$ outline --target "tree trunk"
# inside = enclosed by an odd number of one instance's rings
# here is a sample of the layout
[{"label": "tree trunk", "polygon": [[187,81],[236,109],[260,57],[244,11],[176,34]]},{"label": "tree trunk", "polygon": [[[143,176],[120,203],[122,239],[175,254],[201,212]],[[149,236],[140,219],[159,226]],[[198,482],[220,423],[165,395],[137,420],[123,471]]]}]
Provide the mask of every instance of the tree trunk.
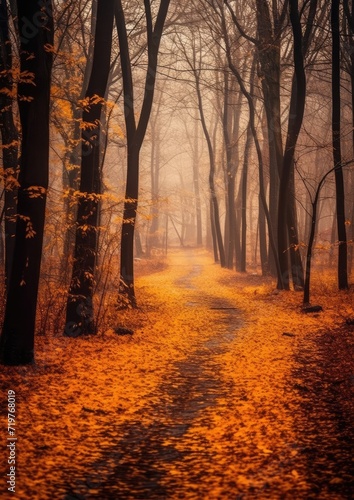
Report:
[{"label": "tree trunk", "polygon": [[311,221],[311,226],[307,248],[306,264],[305,273],[304,287],[303,304],[305,306],[310,304],[310,289],[311,267],[313,245],[314,243],[316,231],[316,226],[318,217],[317,213],[318,209],[318,202],[321,189],[328,175],[335,169],[333,168],[327,172],[321,179],[318,185],[316,190],[314,200],[310,202],[312,206]]},{"label": "tree trunk", "polygon": [[[247,241],[247,198],[248,176],[248,168],[252,139],[252,133],[251,124],[249,123],[247,128],[246,139],[244,154],[244,158],[241,181],[241,221],[242,225],[241,242],[241,253],[240,272],[246,272]],[[254,84],[256,64],[256,59],[254,56],[252,63],[250,77],[250,95],[254,97]]]},{"label": "tree trunk", "polygon": [[241,248],[241,259],[240,272],[246,272],[247,236],[247,197],[248,175],[248,167],[250,151],[252,139],[252,131],[250,125],[248,125],[247,130],[247,134],[244,155],[244,160],[242,174],[242,203],[241,207],[242,221]]},{"label": "tree trunk", "polygon": [[[198,129],[198,122],[196,118],[195,123],[194,139],[195,139],[194,145],[193,166],[193,182],[195,198],[196,214],[196,221],[197,235],[196,242],[197,246],[202,246],[202,221],[201,200],[200,193],[199,170],[199,152]],[[197,109],[195,113],[198,113]]]},{"label": "tree trunk", "polygon": [[87,103],[83,113],[82,146],[80,190],[78,206],[73,268],[67,303],[65,329],[63,334],[75,337],[79,335],[95,333],[95,325],[93,311],[93,301],[97,248],[97,235],[100,186],[100,119],[110,68],[114,6],[114,0],[98,3],[94,50],[91,74],[85,98]]},{"label": "tree trunk", "polygon": [[[221,267],[226,267],[226,261],[221,229],[220,222],[219,209],[214,180],[215,174],[215,162],[212,144],[209,132],[206,123],[204,114],[202,97],[200,87],[199,75],[195,69],[194,73],[196,84],[196,88],[198,103],[198,107],[202,126],[208,149],[209,159],[209,184],[210,196],[211,210],[212,230],[215,230],[215,239],[217,243],[217,247],[220,260]],[[214,248],[214,257],[216,254]]]},{"label": "tree trunk", "polygon": [[310,286],[311,272],[312,252],[315,235],[316,226],[317,218],[317,204],[318,198],[317,193],[315,199],[312,204],[311,227],[307,248],[306,262],[305,277],[304,286],[303,305],[305,306],[310,304]]},{"label": "tree trunk", "polygon": [[159,184],[160,162],[160,131],[158,127],[157,130],[153,126],[152,133],[151,164],[151,197],[152,201],[151,212],[151,223],[148,236],[148,253],[150,254],[151,250],[154,246],[158,245],[159,241],[158,233],[159,227],[159,209],[158,205],[159,201]]},{"label": "tree trunk", "polygon": [[230,44],[228,34],[224,17],[222,17],[222,26],[223,34],[226,46],[226,54],[229,67],[236,79],[240,87],[241,91],[247,100],[249,111],[249,125],[251,129],[257,155],[258,163],[259,185],[259,194],[267,223],[270,248],[276,258],[275,259],[275,263],[277,271],[278,280],[281,280],[281,276],[278,258],[277,257],[277,249],[274,236],[274,232],[271,218],[267,203],[264,182],[264,164],[255,121],[256,114],[253,97],[246,88],[238,70],[232,61]]},{"label": "tree trunk", "polygon": [[[66,145],[68,150],[64,157],[63,170],[63,189],[68,190],[68,194],[64,199],[65,229],[63,247],[63,257],[61,263],[61,274],[66,284],[72,271],[71,267],[68,263],[68,257],[74,255],[75,243],[75,234],[77,214],[77,207],[73,199],[73,193],[79,189],[80,177],[81,149],[81,139],[82,131],[80,126],[82,118],[82,110],[77,106],[77,102],[73,101],[71,104],[71,108],[73,116],[73,129],[69,144]],[[97,4],[98,0],[93,0],[91,10],[91,21],[90,38],[85,69],[80,93],[77,98],[79,102],[85,97],[92,69],[93,57],[94,41],[97,17]],[[65,69],[65,75],[68,80],[71,78],[70,71]],[[67,50],[70,50],[69,41]]]},{"label": "tree trunk", "polygon": [[[22,131],[21,159],[19,176],[16,233],[11,279],[9,284],[3,329],[0,344],[1,363],[11,365],[29,364],[34,361],[34,341],[36,310],[44,229],[46,196],[48,183],[50,82],[53,54],[48,48],[53,45],[53,25],[51,0],[47,1],[44,9],[41,1],[17,0],[18,16],[18,27],[20,35],[20,71],[33,75],[31,83],[20,81],[18,88],[18,101]],[[32,19],[38,19],[36,32],[27,35],[26,21]],[[29,58],[28,53],[34,56]]]},{"label": "tree trunk", "polygon": [[[11,276],[11,271],[13,259],[15,242],[16,221],[17,188],[18,166],[18,132],[14,122],[13,113],[13,99],[6,93],[2,92],[0,95],[0,124],[2,144],[5,192],[3,213],[4,217],[5,239],[5,278],[6,288],[8,288]],[[6,0],[0,0],[0,41],[1,45],[0,60],[0,88],[6,88],[10,95],[13,90],[12,65],[12,48],[9,36],[9,18]]]},{"label": "tree trunk", "polygon": [[161,141],[160,134],[161,136],[161,130],[157,122],[161,108],[163,92],[160,92],[158,101],[154,107],[154,114],[150,121],[151,144],[150,167],[151,193],[151,210],[150,208],[151,223],[148,231],[146,249],[146,253],[149,258],[152,248],[160,244],[159,237],[159,188]]},{"label": "tree trunk", "polygon": [[[351,34],[350,41],[351,45],[350,60],[350,76],[351,86],[352,126],[352,154],[354,158],[354,41],[353,37],[354,31],[354,2],[352,1],[351,11],[350,15],[350,22]],[[351,214],[350,237],[352,243],[348,249],[348,272],[350,275],[352,271],[354,252],[354,198],[351,204]],[[353,193],[354,187],[354,176],[352,171],[352,177],[351,181],[352,191]]]},{"label": "tree trunk", "polygon": [[294,289],[298,291],[302,290],[304,285],[304,272],[302,260],[299,247],[298,223],[296,210],[295,187],[294,162],[292,162],[292,167],[291,178],[289,188],[289,194],[287,216],[287,224],[288,236],[290,245],[289,252],[291,268],[291,273]]},{"label": "tree trunk", "polygon": [[[274,34],[270,17],[269,8],[267,4],[264,0],[257,0],[257,29],[259,38],[258,51],[262,86],[267,122],[267,132],[269,151],[269,213],[272,227],[277,229],[278,217],[279,193],[279,176],[281,171],[283,159],[283,147],[282,142],[281,119],[280,90],[280,34]],[[273,276],[277,276],[278,253],[275,254],[270,245],[269,260],[270,271]],[[276,231],[274,235],[274,241],[277,248],[278,245]]]},{"label": "tree trunk", "polygon": [[[235,183],[233,182],[232,167],[232,156],[230,136],[231,128],[230,124],[229,105],[229,82],[228,73],[225,71],[224,76],[223,109],[222,120],[224,143],[223,156],[225,191],[225,205],[226,209],[224,225],[224,246],[226,262],[226,266],[229,270],[233,268],[234,256],[234,241],[233,234],[235,230],[235,214],[234,199]],[[226,166],[225,163],[225,156],[226,158]]]},{"label": "tree trunk", "polygon": [[262,202],[260,195],[259,198],[259,246],[261,266],[262,271],[262,275],[265,276],[269,275],[269,269],[268,252],[266,234],[266,219]]},{"label": "tree trunk", "polygon": [[348,289],[347,263],[347,246],[345,210],[345,200],[341,148],[341,125],[340,123],[341,117],[340,78],[340,40],[339,17],[339,10],[340,0],[332,0],[331,11],[332,51],[332,133],[333,154],[336,192],[336,206],[337,228],[339,244],[338,251],[338,283],[339,289]]},{"label": "tree trunk", "polygon": [[[306,92],[306,81],[303,58],[302,45],[302,33],[298,9],[298,0],[289,0],[290,16],[293,34],[294,52],[294,63],[295,67],[292,86],[287,139],[285,149],[281,172],[279,195],[278,222],[278,248],[279,262],[282,275],[282,280],[278,284],[278,288],[289,289],[289,281],[290,275],[289,264],[290,262],[288,249],[289,247],[289,234],[288,227],[292,235],[297,236],[297,230],[294,209],[289,202],[289,193],[294,192],[293,177],[294,155],[298,137],[302,124],[305,106]],[[292,228],[288,226],[288,220],[292,224]],[[300,270],[294,270],[296,276]]]},{"label": "tree trunk", "polygon": [[127,177],[123,216],[120,261],[120,275],[119,294],[122,307],[136,307],[136,302],[134,280],[134,233],[138,203],[139,181],[139,155],[150,117],[154,94],[157,71],[158,55],[162,33],[169,6],[170,0],[161,0],[154,27],[152,18],[151,7],[149,0],[144,0],[145,14],[147,27],[148,53],[148,68],[146,72],[144,97],[138,123],[136,123],[135,114],[134,88],[127,30],[123,8],[121,0],[115,0],[115,17],[119,41],[120,55],[123,82],[124,102],[124,113],[127,137]]},{"label": "tree trunk", "polygon": [[128,145],[127,173],[126,192],[125,197],[122,228],[121,244],[120,279],[119,293],[124,296],[132,307],[136,307],[136,301],[134,285],[134,233],[137,210],[138,202],[139,178],[139,150],[138,146],[133,144]]}]

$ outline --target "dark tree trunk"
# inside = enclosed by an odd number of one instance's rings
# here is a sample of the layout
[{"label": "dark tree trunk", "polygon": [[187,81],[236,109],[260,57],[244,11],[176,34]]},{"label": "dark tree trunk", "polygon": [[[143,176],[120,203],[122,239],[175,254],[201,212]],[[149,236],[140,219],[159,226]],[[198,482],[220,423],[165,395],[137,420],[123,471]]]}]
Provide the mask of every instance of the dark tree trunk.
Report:
[{"label": "dark tree trunk", "polygon": [[[214,237],[217,244],[217,253],[214,244],[214,257],[219,255],[221,267],[226,267],[226,262],[225,253],[220,223],[219,208],[215,187],[214,176],[215,178],[215,162],[212,144],[209,132],[206,123],[203,107],[202,95],[201,95],[199,75],[194,68],[194,73],[196,85],[196,89],[198,102],[198,106],[202,128],[207,143],[209,159],[209,186],[210,194],[211,214],[213,241],[214,241]],[[214,259],[217,261],[217,258]]]},{"label": "dark tree trunk", "polygon": [[314,199],[311,203],[312,208],[311,219],[311,225],[308,243],[307,248],[306,263],[305,274],[304,286],[303,305],[306,306],[310,304],[310,290],[311,268],[313,246],[315,238],[316,231],[316,227],[318,216],[318,202],[321,189],[328,175],[336,169],[333,168],[326,173],[322,178],[319,183],[317,187]]},{"label": "dark tree trunk", "polygon": [[[236,211],[235,202],[235,179],[237,168],[237,164],[238,158],[235,149],[239,128],[239,111],[235,107],[230,97],[229,75],[225,72],[224,89],[223,131],[226,155],[225,185],[226,187],[226,209],[227,211],[225,221],[225,245],[226,267],[233,270],[236,254],[240,255],[240,246],[239,237],[237,234]],[[229,107],[233,109],[233,116],[231,116]],[[232,128],[232,117],[234,123]]]},{"label": "dark tree trunk", "polygon": [[262,202],[260,195],[259,198],[259,246],[261,266],[263,276],[269,275],[269,269],[268,254],[266,234],[266,219]]},{"label": "dark tree trunk", "polygon": [[241,243],[242,231],[242,225],[241,202],[241,192],[242,186],[239,186],[238,195],[235,202],[235,230],[234,234],[235,248],[235,268],[237,272],[243,272],[241,268],[242,251],[241,247],[242,241]]},{"label": "dark tree trunk", "polygon": [[332,51],[332,127],[333,153],[336,193],[336,206],[337,228],[339,244],[338,251],[338,283],[339,289],[348,289],[347,263],[347,241],[345,219],[345,200],[341,148],[341,127],[340,123],[341,117],[340,78],[340,40],[339,17],[339,10],[340,0],[332,0],[331,11]]},{"label": "dark tree trunk", "polygon": [[94,50],[91,74],[86,94],[87,104],[83,113],[82,148],[80,190],[78,205],[73,268],[67,303],[66,320],[64,334],[75,337],[79,335],[95,333],[95,325],[93,313],[93,300],[97,247],[97,234],[100,186],[100,119],[110,68],[110,64],[114,10],[114,0],[98,3]]},{"label": "dark tree trunk", "polygon": [[211,198],[210,197],[209,204],[209,209],[210,229],[212,241],[213,254],[214,258],[214,262],[217,263],[219,262],[219,258],[217,242],[215,226],[214,215],[214,210]]},{"label": "dark tree trunk", "polygon": [[312,252],[315,235],[317,218],[317,208],[319,189],[312,205],[311,226],[309,238],[307,248],[306,262],[305,275],[304,286],[303,305],[305,306],[310,304],[310,284],[311,272]]},{"label": "dark tree trunk", "polygon": [[247,130],[247,134],[244,154],[244,158],[242,174],[242,178],[241,217],[242,222],[241,245],[241,259],[240,272],[246,272],[247,229],[247,198],[248,176],[248,167],[250,151],[252,139],[252,131],[249,123]]},{"label": "dark tree trunk", "polygon": [[[157,114],[151,124],[151,162],[150,166],[151,182],[151,209],[150,213],[151,217],[151,223],[147,237],[147,241],[146,250],[147,256],[150,256],[153,247],[159,244],[159,237],[158,233],[159,229],[159,208],[158,204],[159,200],[159,184],[160,162],[160,129],[156,126]],[[159,103],[158,110],[160,109],[160,101]]]},{"label": "dark tree trunk", "polygon": [[[258,163],[259,185],[259,194],[267,223],[270,248],[274,255],[277,256],[277,248],[275,242],[272,222],[266,198],[264,179],[264,164],[255,122],[256,112],[253,97],[246,88],[244,83],[238,70],[232,61],[230,44],[226,25],[224,17],[222,17],[222,29],[226,47],[226,54],[229,67],[236,79],[240,87],[241,91],[247,100],[249,111],[249,125],[251,129],[257,155]],[[277,257],[275,260],[277,271],[278,280],[281,279],[281,274],[278,259]]]},{"label": "dark tree trunk", "polygon": [[[270,267],[269,258],[270,252],[268,251],[269,245],[268,246],[269,238],[267,239],[266,223],[266,219],[265,214],[263,208],[261,197],[259,195],[258,200],[258,204],[259,208],[258,212],[259,222],[259,249],[262,273],[263,276],[270,276]],[[264,160],[265,166],[269,164],[269,151],[267,135],[267,131],[266,116],[263,111],[262,122],[263,142],[261,155]],[[264,191],[267,192],[268,188],[269,177],[266,176],[264,179]]]},{"label": "dark tree trunk", "polygon": [[[349,70],[350,74],[351,90],[352,134],[352,155],[354,158],[354,36],[354,0],[351,0],[350,5],[348,0],[344,0],[344,8],[349,27],[350,53],[350,66]],[[349,228],[349,239],[353,242],[348,248],[348,274],[351,275],[352,271],[353,264],[354,250],[354,197],[351,201],[351,224]],[[351,180],[352,192],[354,188],[354,176],[352,171],[351,174]]]},{"label": "dark tree trunk", "polygon": [[195,198],[196,214],[196,223],[197,235],[196,242],[197,246],[202,246],[202,221],[201,200],[200,193],[199,170],[199,154],[198,131],[198,122],[196,118],[195,125],[195,141],[194,145],[193,166],[193,182]]},{"label": "dark tree trunk", "polygon": [[[77,102],[73,101],[71,105],[73,116],[73,129],[69,144],[67,144],[68,152],[66,153],[63,168],[63,186],[64,190],[68,190],[68,195],[64,198],[65,230],[63,248],[63,256],[61,264],[63,280],[66,284],[72,270],[68,263],[69,261],[68,256],[74,255],[75,243],[75,224],[77,217],[77,208],[73,202],[73,193],[79,189],[80,177],[81,151],[81,139],[82,131],[80,125],[82,118],[82,110],[77,106]],[[94,41],[97,17],[97,0],[93,0],[91,11],[91,34],[87,53],[87,57],[80,95],[78,96],[78,100],[82,100],[86,95],[88,85],[92,69]],[[67,79],[70,80],[71,76],[68,69],[65,74]]]},{"label": "dark tree trunk", "polygon": [[[246,272],[247,240],[247,198],[248,176],[248,168],[250,152],[252,140],[252,132],[251,125],[249,122],[247,129],[246,140],[244,154],[244,159],[242,172],[241,193],[241,221],[242,225],[241,232],[241,253],[240,272]],[[254,84],[256,64],[256,58],[254,57],[252,64],[250,78],[250,95],[253,96],[254,94]]]},{"label": "dark tree trunk", "polygon": [[227,177],[227,208],[228,214],[227,218],[228,224],[227,232],[228,236],[227,240],[228,242],[228,246],[226,254],[227,258],[227,268],[232,270],[234,266],[235,254],[235,242],[236,224],[235,201],[235,177],[228,170]]},{"label": "dark tree trunk", "polygon": [[7,289],[10,281],[15,242],[16,220],[17,188],[18,166],[18,132],[13,119],[13,104],[11,94],[13,90],[12,65],[12,48],[9,36],[9,18],[6,0],[0,0],[0,42],[1,46],[0,59],[0,88],[7,89],[8,93],[2,92],[0,95],[0,125],[2,144],[5,193],[3,213],[4,217],[5,239],[5,272],[6,287]]},{"label": "dark tree trunk", "polygon": [[298,291],[302,290],[304,285],[304,270],[301,256],[299,246],[298,223],[296,210],[295,187],[294,162],[292,162],[292,167],[291,178],[289,188],[289,194],[287,216],[287,226],[289,242],[289,253],[291,269],[291,273],[294,289]]},{"label": "dark tree trunk", "polygon": [[123,215],[121,243],[120,286],[119,292],[128,298],[128,302],[131,306],[136,307],[136,302],[134,286],[134,233],[138,202],[139,176],[139,149],[137,145],[132,144],[128,148],[127,171],[126,191]]},{"label": "dark tree trunk", "polygon": [[[255,108],[252,96],[247,90],[241,77],[237,69],[232,62],[230,52],[230,47],[226,36],[227,43],[226,52],[228,60],[229,66],[234,75],[237,80],[243,94],[247,100],[249,108],[249,122],[256,149],[258,161],[259,185],[259,194],[267,223],[269,240],[271,250],[276,257],[277,254],[277,250],[274,238],[273,228],[266,198],[264,182],[264,165],[255,122]],[[278,258],[276,258],[275,261],[277,272],[278,280],[281,280],[281,276]],[[226,32],[226,27],[223,22],[223,27],[224,35]]]},{"label": "dark tree trunk", "polygon": [[283,279],[283,287],[289,290],[290,276],[291,274],[295,289],[301,289],[303,285],[303,267],[300,252],[298,251],[299,245],[294,187],[294,152],[302,120],[306,95],[306,82],[303,61],[304,56],[308,49],[313,29],[313,25],[317,7],[317,0],[310,0],[310,4],[305,33],[303,38],[298,10],[298,1],[289,1],[290,15],[294,38],[294,54],[295,70],[292,85],[287,142],[280,172],[281,179],[279,189],[278,228],[278,250]]},{"label": "dark tree trunk", "polygon": [[[20,38],[20,70],[33,75],[33,82],[20,81],[18,88],[18,101],[22,131],[21,161],[20,165],[15,246],[3,328],[0,345],[1,363],[15,365],[32,363],[34,359],[34,341],[36,310],[44,229],[46,197],[48,182],[50,82],[53,54],[50,48],[53,43],[53,30],[52,7],[50,0],[46,2],[44,10],[42,1],[17,0],[18,24]],[[37,26],[35,31],[29,36],[25,22],[36,18]]]},{"label": "dark tree trunk", "polygon": [[148,67],[145,80],[145,93],[138,123],[136,123],[135,112],[134,90],[127,29],[121,0],[116,0],[115,16],[119,42],[121,66],[123,80],[124,102],[124,110],[127,138],[127,177],[122,228],[120,262],[120,277],[119,294],[124,297],[123,305],[136,307],[136,301],[134,283],[134,233],[138,204],[139,182],[139,156],[149,120],[154,96],[159,47],[170,0],[161,0],[154,27],[152,17],[151,8],[149,0],[144,0],[145,14],[147,27],[148,53]]},{"label": "dark tree trunk", "polygon": [[[277,229],[278,217],[279,193],[279,178],[282,166],[283,156],[283,151],[281,121],[280,88],[280,32],[275,32],[279,25],[274,18],[274,28],[273,30],[268,2],[264,0],[257,0],[257,30],[259,39],[257,44],[261,80],[268,128],[267,133],[269,149],[269,213],[272,227]],[[273,276],[277,276],[278,254],[275,254],[270,245],[269,256],[269,265],[270,271]],[[275,231],[274,237],[274,241],[277,248],[277,234]]]},{"label": "dark tree trunk", "polygon": [[[287,224],[289,244],[289,249],[292,279],[295,290],[301,290],[304,286],[304,271],[299,246],[298,225],[296,209],[295,188],[295,182],[294,161],[292,161],[290,168],[288,197]],[[304,59],[309,48],[311,39],[313,34],[314,22],[317,9],[318,0],[310,0],[309,12],[308,14],[305,32],[302,41],[302,49],[303,57]],[[291,97],[290,109],[289,113],[290,117],[297,112],[295,99]],[[292,88],[292,96],[295,92],[296,88],[296,78],[293,77]]]},{"label": "dark tree trunk", "polygon": [[282,276],[282,280],[278,284],[278,288],[289,289],[289,280],[290,276],[289,267],[290,260],[288,251],[289,243],[288,223],[289,219],[292,224],[292,230],[296,232],[296,221],[293,220],[295,213],[290,209],[289,200],[289,191],[293,186],[293,168],[295,149],[298,137],[302,124],[305,106],[306,92],[306,80],[303,61],[302,40],[302,33],[298,9],[298,0],[289,0],[290,16],[293,34],[294,52],[294,63],[295,67],[292,88],[287,138],[282,166],[280,182],[278,216],[278,248],[279,262]]}]

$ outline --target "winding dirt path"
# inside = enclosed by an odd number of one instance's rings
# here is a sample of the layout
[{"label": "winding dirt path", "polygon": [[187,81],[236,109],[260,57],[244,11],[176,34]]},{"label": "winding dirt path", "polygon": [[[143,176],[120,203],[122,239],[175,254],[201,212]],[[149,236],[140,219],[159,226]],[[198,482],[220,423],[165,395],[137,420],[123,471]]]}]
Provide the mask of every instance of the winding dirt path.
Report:
[{"label": "winding dirt path", "polygon": [[[130,311],[124,316],[111,315],[112,328],[93,338],[38,337],[37,342],[37,364],[32,367],[7,367],[0,377],[1,389],[16,389],[18,438],[18,498],[46,500],[147,500],[151,499],[242,500],[311,500],[339,500],[352,498],[354,483],[352,448],[353,429],[348,422],[352,413],[348,403],[347,418],[341,417],[339,429],[332,410],[340,410],[337,399],[331,399],[332,408],[328,408],[326,397],[331,380],[317,379],[316,346],[308,335],[319,320],[306,319],[305,325],[296,307],[289,306],[284,314],[284,304],[262,278],[238,275],[215,265],[206,252],[190,250],[171,254],[168,269],[138,279],[140,311]],[[135,335],[119,337],[113,332],[116,326],[134,327]],[[5,458],[0,472],[4,478],[7,472]]]},{"label": "winding dirt path", "polygon": [[[196,421],[203,418],[206,410],[217,409],[219,401],[229,399],[232,394],[232,387],[218,376],[222,368],[219,358],[234,340],[241,322],[241,313],[228,301],[214,296],[194,284],[195,279],[202,274],[203,266],[199,264],[196,256],[189,252],[179,257],[178,263],[183,269],[183,275],[174,281],[173,286],[185,296],[185,306],[193,315],[193,310],[202,307],[209,311],[209,329],[197,338],[190,347],[190,352],[184,359],[173,362],[170,366],[167,379],[162,382],[147,399],[147,405],[141,409],[145,421],[137,420],[128,423],[124,429],[124,436],[117,445],[121,459],[101,490],[108,496],[119,484],[119,498],[137,498],[141,499],[156,498],[187,498],[188,496],[201,495],[200,484],[203,476],[213,469],[213,457],[203,440],[197,440],[193,434],[188,432]],[[205,472],[190,479],[190,482],[181,481],[180,474],[189,475],[191,467],[196,460],[202,460]],[[178,462],[178,475],[173,473]],[[185,325],[187,331],[194,325]],[[148,400],[154,401],[152,406]]]}]

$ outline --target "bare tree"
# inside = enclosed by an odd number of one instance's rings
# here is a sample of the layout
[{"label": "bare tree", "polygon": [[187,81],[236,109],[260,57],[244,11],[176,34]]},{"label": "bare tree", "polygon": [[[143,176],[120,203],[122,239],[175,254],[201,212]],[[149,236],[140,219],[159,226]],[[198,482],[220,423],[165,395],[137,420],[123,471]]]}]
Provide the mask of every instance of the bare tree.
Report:
[{"label": "bare tree", "polygon": [[138,203],[139,181],[139,157],[150,116],[153,101],[159,50],[160,43],[169,6],[170,0],[161,0],[154,25],[150,0],[144,0],[144,5],[146,25],[148,60],[146,73],[144,98],[138,122],[136,122],[136,102],[134,96],[134,87],[126,21],[121,0],[116,0],[115,16],[119,41],[124,94],[124,111],[127,139],[127,176],[122,228],[120,270],[120,280],[119,293],[125,298],[124,305],[136,307],[136,301],[134,283],[134,234]]},{"label": "bare tree", "polygon": [[[294,192],[293,171],[294,157],[296,145],[301,128],[304,114],[306,94],[306,79],[304,67],[303,50],[303,38],[297,0],[289,0],[290,17],[293,34],[294,63],[295,67],[293,81],[290,108],[288,130],[280,178],[278,218],[278,251],[279,263],[282,275],[281,281],[278,281],[278,288],[282,288],[289,289],[289,284],[288,233],[289,211],[291,206],[289,202],[289,190],[291,188],[294,202]],[[303,276],[301,258],[298,263],[294,263],[296,269],[293,275],[296,281],[295,285],[299,287],[303,287]],[[292,221],[293,231],[297,231],[297,225],[295,221]]]}]

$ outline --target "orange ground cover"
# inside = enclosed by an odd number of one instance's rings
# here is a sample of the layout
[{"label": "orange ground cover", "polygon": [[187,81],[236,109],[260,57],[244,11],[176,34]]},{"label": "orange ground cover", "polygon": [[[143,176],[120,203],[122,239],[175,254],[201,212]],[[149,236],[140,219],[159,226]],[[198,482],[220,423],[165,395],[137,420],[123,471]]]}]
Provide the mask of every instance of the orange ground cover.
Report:
[{"label": "orange ground cover", "polygon": [[[353,479],[343,467],[341,471],[333,465],[341,461],[349,463],[353,457],[337,444],[341,436],[335,429],[336,419],[313,391],[315,382],[325,392],[342,375],[347,404],[339,397],[333,404],[341,409],[345,424],[354,416],[353,405],[347,401],[353,394],[353,363],[346,354],[353,348],[351,328],[336,330],[352,312],[352,291],[336,294],[334,282],[323,274],[314,278],[314,301],[324,306],[324,312],[314,316],[301,314],[299,293],[276,292],[271,280],[220,269],[205,251],[172,252],[164,269],[153,274],[144,273],[137,281],[139,311],[111,311],[109,328],[94,337],[71,339],[56,335],[38,336],[36,343],[36,365],[24,367],[3,367],[0,380],[4,402],[8,388],[17,391],[17,497],[45,499],[98,498],[194,498],[209,499],[343,498]],[[336,363],[327,370],[320,342],[331,331],[331,351],[336,353]],[[118,326],[134,328],[134,335],[121,337],[113,331]],[[6,450],[1,463],[2,478],[7,475]],[[322,473],[312,475],[309,456]],[[326,446],[338,451],[332,460]],[[2,404],[3,426],[5,431],[6,410]],[[1,493],[6,494],[6,484],[3,480]]]}]

